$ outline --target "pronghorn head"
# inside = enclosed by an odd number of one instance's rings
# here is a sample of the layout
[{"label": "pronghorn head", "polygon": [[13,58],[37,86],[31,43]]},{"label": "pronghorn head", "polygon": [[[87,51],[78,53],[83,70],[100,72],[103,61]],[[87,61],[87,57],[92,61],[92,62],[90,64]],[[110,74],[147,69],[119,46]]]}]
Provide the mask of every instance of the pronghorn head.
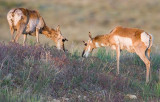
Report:
[{"label": "pronghorn head", "polygon": [[60,30],[60,26],[58,25],[55,31],[56,34],[58,35],[55,42],[56,44],[57,49],[60,49],[58,50],[63,49],[63,51],[65,51],[64,42],[69,40],[67,40],[67,39],[63,37]]},{"label": "pronghorn head", "polygon": [[95,46],[93,42],[93,39],[90,32],[89,33],[89,40],[87,42],[83,41],[85,46],[85,47],[82,53],[82,57],[85,57],[83,56],[88,57],[89,53],[93,51],[92,50],[96,47]]}]

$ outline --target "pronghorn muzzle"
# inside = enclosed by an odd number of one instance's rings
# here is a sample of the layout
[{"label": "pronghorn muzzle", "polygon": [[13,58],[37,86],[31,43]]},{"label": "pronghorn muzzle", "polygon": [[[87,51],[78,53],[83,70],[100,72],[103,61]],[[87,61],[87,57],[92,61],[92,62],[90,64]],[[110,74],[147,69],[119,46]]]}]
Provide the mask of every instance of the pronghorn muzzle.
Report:
[{"label": "pronghorn muzzle", "polygon": [[61,40],[64,42],[69,40],[65,38]]},{"label": "pronghorn muzzle", "polygon": [[83,50],[82,55],[83,58],[84,56],[85,50]]},{"label": "pronghorn muzzle", "polygon": [[62,40],[63,43],[62,48],[65,53],[66,50],[65,49],[64,42],[69,40],[65,38],[63,39]]}]

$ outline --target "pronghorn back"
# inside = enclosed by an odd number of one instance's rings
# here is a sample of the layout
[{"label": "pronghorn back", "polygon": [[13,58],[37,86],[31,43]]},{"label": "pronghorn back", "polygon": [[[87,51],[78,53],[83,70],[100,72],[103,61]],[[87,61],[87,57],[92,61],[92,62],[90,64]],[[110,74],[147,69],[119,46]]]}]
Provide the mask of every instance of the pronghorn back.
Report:
[{"label": "pronghorn back", "polygon": [[[37,43],[39,43],[39,34],[42,34],[50,38],[56,43],[56,47],[59,49],[63,49],[65,52],[64,43],[65,41],[69,41],[67,39],[63,37],[60,30],[60,26],[58,25],[56,29],[53,29],[47,26],[44,21],[42,16],[40,15],[38,11],[34,10],[31,10],[23,8],[14,8],[9,11],[7,15],[7,18],[9,25],[12,38],[11,41],[13,42],[17,42],[21,34],[23,34],[24,38],[23,43],[24,46],[28,35],[36,36]],[[14,37],[14,33],[16,30],[16,34]]]},{"label": "pronghorn back", "polygon": [[113,43],[114,46],[114,42],[116,44],[120,44],[120,49],[125,49],[129,51],[130,52],[135,52],[134,49],[134,47],[141,43],[145,45],[143,46],[146,46],[146,50],[150,45],[151,47],[150,43],[152,39],[152,35],[150,34],[149,34],[143,30],[135,28],[129,28],[117,27],[109,34],[110,38],[110,42]]},{"label": "pronghorn back", "polygon": [[29,34],[35,32],[35,29],[38,28],[43,28],[45,23],[44,22],[43,18],[41,17],[38,11],[34,10],[30,10],[23,8],[16,8],[12,9],[8,12],[7,17],[8,22],[10,27],[11,27],[15,30],[17,30],[19,26],[20,25],[24,24],[25,28],[26,29],[22,32],[25,34],[27,33]]}]

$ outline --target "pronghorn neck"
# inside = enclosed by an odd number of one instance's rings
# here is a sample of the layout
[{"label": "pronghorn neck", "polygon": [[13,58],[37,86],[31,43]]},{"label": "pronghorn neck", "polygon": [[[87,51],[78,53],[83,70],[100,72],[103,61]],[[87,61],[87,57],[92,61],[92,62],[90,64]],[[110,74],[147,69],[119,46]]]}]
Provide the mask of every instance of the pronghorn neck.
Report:
[{"label": "pronghorn neck", "polygon": [[42,30],[42,34],[46,35],[47,37],[51,38],[51,33],[52,33],[50,28],[48,26],[44,26]]},{"label": "pronghorn neck", "polygon": [[98,42],[94,42],[95,48],[102,47],[102,45],[104,46],[104,43],[103,45],[102,43],[97,41]]},{"label": "pronghorn neck", "polygon": [[44,28],[42,30],[42,34],[43,34],[49,38],[50,38],[56,42],[58,38],[58,33],[57,35],[55,30],[48,27],[49,26],[44,26]]},{"label": "pronghorn neck", "polygon": [[93,39],[95,47],[95,48],[102,47],[109,46],[109,35],[101,35],[97,36]]}]

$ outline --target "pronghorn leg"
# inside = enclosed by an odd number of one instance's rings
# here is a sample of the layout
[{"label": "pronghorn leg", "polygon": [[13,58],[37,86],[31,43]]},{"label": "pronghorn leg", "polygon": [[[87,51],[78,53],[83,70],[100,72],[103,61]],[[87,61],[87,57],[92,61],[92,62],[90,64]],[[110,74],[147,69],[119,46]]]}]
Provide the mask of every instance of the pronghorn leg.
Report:
[{"label": "pronghorn leg", "polygon": [[148,49],[147,54],[147,55],[150,61],[150,55],[151,49]]},{"label": "pronghorn leg", "polygon": [[145,64],[146,66],[146,83],[150,82],[149,81],[150,65],[150,62],[146,56],[145,53],[146,48],[141,46],[142,47],[138,47],[135,49],[136,53],[142,60]]},{"label": "pronghorn leg", "polygon": [[24,34],[23,46],[25,46],[27,37],[27,34]]},{"label": "pronghorn leg", "polygon": [[[147,52],[148,59],[151,61],[151,59],[150,55],[151,49],[149,48]],[[149,74],[151,75],[149,77],[151,81],[152,77],[152,69],[150,68]]]},{"label": "pronghorn leg", "polygon": [[25,25],[23,23],[21,26],[21,23],[17,30],[16,35],[14,41],[15,42],[17,42],[20,36],[23,32],[24,28],[25,30]]},{"label": "pronghorn leg", "polygon": [[39,42],[39,30],[40,29],[36,28],[36,38],[38,44]]},{"label": "pronghorn leg", "polygon": [[117,61],[117,76],[119,73],[119,67],[120,55],[120,46],[118,45],[117,44],[116,49]]},{"label": "pronghorn leg", "polygon": [[12,43],[14,40],[14,29],[11,25],[10,27],[11,39]]}]

